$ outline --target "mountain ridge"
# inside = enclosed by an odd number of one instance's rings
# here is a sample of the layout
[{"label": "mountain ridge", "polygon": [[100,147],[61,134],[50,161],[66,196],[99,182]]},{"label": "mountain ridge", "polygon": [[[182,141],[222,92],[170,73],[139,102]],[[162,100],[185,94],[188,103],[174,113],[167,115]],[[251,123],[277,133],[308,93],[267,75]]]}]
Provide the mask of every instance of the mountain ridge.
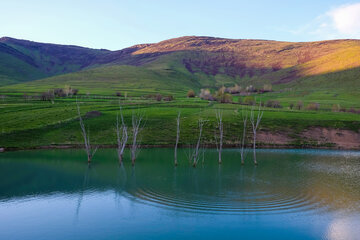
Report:
[{"label": "mountain ridge", "polygon": [[[352,39],[319,41],[311,42],[291,42],[268,40],[244,39],[232,39],[202,36],[186,36],[166,40],[156,43],[140,44],[114,51],[99,49],[84,48],[72,45],[64,45],[40,43],[6,37],[0,38],[0,85],[8,85],[42,79],[49,81],[68,78],[65,74],[69,74],[77,84],[81,79],[83,86],[86,86],[86,78],[81,76],[82,72],[89,77],[88,70],[94,74],[98,73],[99,84],[104,84],[100,74],[110,75],[102,69],[118,65],[122,71],[131,71],[129,74],[116,70],[110,78],[114,81],[119,78],[119,84],[123,81],[140,81],[136,76],[136,72],[147,73],[151,72],[149,81],[154,78],[164,79],[166,85],[172,82],[181,81],[195,84],[186,86],[197,88],[208,87],[212,88],[222,85],[238,83],[260,85],[266,83],[282,86],[295,86],[303,83],[306,79],[313,78],[315,82],[314,86],[318,87],[316,76],[330,76],[329,84],[333,85],[337,81],[350,82],[358,73],[360,65],[360,40]],[[18,62],[29,68],[30,74],[25,71],[20,77],[16,75],[19,68]],[[339,78],[339,73],[348,71],[352,72]],[[10,58],[15,59],[13,64],[8,64]],[[136,68],[120,67],[130,65]],[[45,81],[34,81],[40,84]],[[131,79],[125,77],[131,74]],[[75,72],[79,74],[70,75]],[[320,80],[323,85],[324,80]],[[354,84],[359,84],[357,80]]]}]

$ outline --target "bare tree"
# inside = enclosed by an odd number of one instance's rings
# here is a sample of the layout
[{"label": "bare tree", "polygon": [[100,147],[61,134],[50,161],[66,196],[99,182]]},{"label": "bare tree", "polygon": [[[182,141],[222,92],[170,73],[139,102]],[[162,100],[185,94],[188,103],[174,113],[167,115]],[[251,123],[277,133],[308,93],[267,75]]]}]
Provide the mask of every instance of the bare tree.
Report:
[{"label": "bare tree", "polygon": [[179,141],[180,133],[180,118],[181,112],[178,112],[177,121],[177,133],[175,146],[174,153],[174,163],[176,167],[178,165],[177,156],[177,150]]},{"label": "bare tree", "polygon": [[142,130],[141,123],[143,119],[143,115],[139,113],[137,113],[137,114],[133,112],[132,117],[132,134],[133,140],[132,138],[131,154],[131,158],[132,164],[134,167],[136,158],[138,147],[139,147],[139,143],[137,142],[137,138],[140,131]]},{"label": "bare tree", "polygon": [[215,130],[215,137],[216,145],[218,153],[218,163],[221,164],[222,162],[222,157],[223,139],[223,123],[222,118],[223,114],[221,110],[217,110],[216,112],[216,116],[217,124],[218,134]]},{"label": "bare tree", "polygon": [[247,109],[245,112],[245,114],[243,110],[242,113],[243,129],[241,141],[241,152],[240,150],[241,156],[241,164],[244,165],[245,159],[245,143],[247,127],[248,113]]},{"label": "bare tree", "polygon": [[192,155],[193,163],[193,167],[197,167],[196,166],[199,160],[200,156],[200,151],[201,151],[200,147],[202,136],[203,127],[205,122],[205,120],[201,119],[198,120],[199,131],[199,135],[198,140]]},{"label": "bare tree", "polygon": [[258,127],[261,121],[263,115],[263,111],[261,108],[261,102],[260,102],[258,110],[258,113],[256,118],[255,120],[254,111],[254,105],[251,109],[250,121],[252,125],[253,135],[253,148],[254,160],[254,164],[257,165],[256,154],[256,136]]},{"label": "bare tree", "polygon": [[98,147],[97,147],[93,150],[92,150],[90,142],[89,134],[86,130],[80,111],[80,107],[78,101],[76,100],[78,116],[79,117],[79,121],[82,133],[84,140],[85,150],[87,154],[88,159],[88,163],[91,163],[91,161],[93,157],[96,152]]},{"label": "bare tree", "polygon": [[120,111],[121,125],[120,127],[119,120],[119,114],[117,114],[116,130],[117,138],[117,142],[118,148],[117,150],[118,154],[119,164],[122,165],[123,155],[126,145],[128,138],[127,126],[126,125],[123,118],[122,109],[120,105]]}]

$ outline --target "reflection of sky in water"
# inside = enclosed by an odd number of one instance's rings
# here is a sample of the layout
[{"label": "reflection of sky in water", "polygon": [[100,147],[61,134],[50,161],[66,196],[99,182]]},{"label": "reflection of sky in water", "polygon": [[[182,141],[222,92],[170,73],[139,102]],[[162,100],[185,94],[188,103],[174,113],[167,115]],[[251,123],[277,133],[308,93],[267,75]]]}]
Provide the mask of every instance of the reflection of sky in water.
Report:
[{"label": "reflection of sky in water", "polygon": [[339,217],[340,218],[335,217],[335,219],[330,223],[328,227],[328,231],[326,235],[327,239],[332,240],[351,240],[360,239],[360,219],[358,216],[353,218]]},{"label": "reflection of sky in water", "polygon": [[359,181],[360,164],[358,152],[345,153],[337,151],[328,151],[308,150],[260,150],[258,154],[260,162],[258,168],[248,163],[243,167],[239,166],[237,150],[225,150],[224,155],[225,162],[220,168],[216,162],[216,151],[210,150],[204,165],[194,169],[182,163],[176,170],[171,163],[173,150],[150,150],[144,149],[134,170],[128,165],[120,169],[114,160],[112,150],[100,150],[98,156],[101,161],[95,162],[90,169],[76,158],[83,155],[83,151],[40,151],[41,159],[35,152],[25,153],[26,161],[21,157],[21,153],[5,154],[14,158],[0,158],[0,239],[128,239],[174,239],[221,239],[225,236],[229,239],[296,239],[357,240],[360,235],[360,202]]}]

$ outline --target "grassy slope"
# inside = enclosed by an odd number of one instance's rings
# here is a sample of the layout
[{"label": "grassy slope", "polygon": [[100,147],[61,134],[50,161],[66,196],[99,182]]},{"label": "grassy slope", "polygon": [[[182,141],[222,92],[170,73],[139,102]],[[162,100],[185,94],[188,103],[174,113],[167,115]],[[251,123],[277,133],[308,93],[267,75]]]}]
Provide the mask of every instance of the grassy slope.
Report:
[{"label": "grassy slope", "polygon": [[107,55],[109,51],[90,49],[73,46],[68,46],[52,44],[39,43],[23,40],[14,39],[4,37],[6,38],[0,38],[0,86],[2,86],[35,80],[55,75],[77,71],[92,64],[92,63],[97,57]]},{"label": "grassy slope", "polygon": [[0,86],[3,86],[11,84],[18,83],[22,81],[22,79],[28,79],[33,80],[41,78],[46,77],[46,74],[42,73],[40,70],[33,66],[13,56],[6,53],[4,53],[0,52],[0,62],[4,64],[0,64]]},{"label": "grassy slope", "polygon": [[[197,126],[197,118],[202,117],[208,119],[204,133],[206,143],[214,143],[213,137],[215,121],[215,110],[220,108],[224,110],[225,134],[227,143],[238,141],[241,131],[241,118],[239,113],[242,106],[230,104],[210,104],[206,101],[195,99],[178,99],[171,103],[150,101],[138,99],[124,101],[124,113],[126,122],[130,124],[133,110],[143,112],[145,116],[145,127],[141,138],[143,144],[173,144],[176,132],[175,120],[178,110],[182,112],[181,144],[192,144],[196,138]],[[30,147],[53,144],[81,144],[81,137],[76,110],[75,99],[66,99],[56,100],[54,104],[48,102],[32,101],[25,102],[21,99],[15,98],[8,98],[1,104],[0,113],[1,130],[0,139],[0,146],[11,147]],[[266,109],[260,128],[275,132],[279,131],[294,135],[309,127],[314,126],[357,130],[360,126],[360,122],[357,114],[307,111],[292,111],[285,109]],[[100,144],[115,144],[114,126],[118,107],[117,99],[85,99],[81,100],[81,110],[83,114],[93,110],[101,111],[102,116],[84,120],[89,128],[92,142]],[[300,138],[298,142],[294,142],[294,146],[301,143]]]},{"label": "grassy slope", "polygon": [[[80,89],[81,93],[112,94],[117,90],[140,94],[146,92],[151,93],[155,92],[176,94],[180,92],[184,93],[190,88],[212,88],[237,83],[243,86],[251,84],[261,88],[265,83],[272,83],[275,90],[290,89],[297,92],[329,91],[334,94],[347,94],[354,97],[360,97],[356,89],[360,88],[360,62],[358,58],[360,51],[360,41],[354,40],[342,40],[306,43],[295,43],[255,40],[235,40],[199,37],[183,37],[137,48],[131,48],[131,54],[117,54],[109,65],[116,65],[111,67],[97,65],[98,68],[66,75],[57,76],[42,80],[19,85],[7,86],[0,88],[0,92],[39,92],[55,87],[62,87],[66,84]],[[127,65],[136,65],[136,67],[131,67]]]},{"label": "grassy slope", "polygon": [[[339,41],[308,43],[293,43],[262,41],[241,41],[223,40],[231,43],[223,45],[211,41],[205,44],[198,39],[184,38],[141,48],[132,56],[122,60],[121,64],[133,64],[137,66],[112,64],[82,71],[16,85],[0,87],[0,92],[15,95],[40,92],[57,87],[62,87],[67,84],[79,89],[81,94],[87,93],[113,96],[116,91],[127,92],[132,100],[128,100],[124,111],[128,122],[133,109],[141,108],[146,112],[147,120],[142,139],[144,144],[172,144],[174,139],[175,116],[180,108],[183,115],[183,126],[181,142],[187,144],[193,141],[199,115],[209,118],[204,137],[209,144],[213,141],[214,109],[223,108],[227,132],[227,139],[235,141],[239,135],[240,121],[237,111],[242,106],[231,104],[215,104],[204,101],[183,99],[189,87],[196,90],[205,87],[213,88],[237,83],[243,86],[251,84],[261,86],[265,83],[273,83],[274,92],[258,96],[256,100],[278,99],[284,107],[301,100],[306,104],[312,102],[320,102],[322,110],[318,112],[304,111],[291,111],[287,109],[266,109],[261,128],[277,132],[285,132],[292,135],[312,126],[349,129],[359,131],[359,115],[347,113],[335,113],[329,112],[333,104],[340,104],[344,107],[353,107],[360,108],[359,80],[360,72],[357,59],[359,41]],[[24,102],[22,98],[9,97],[0,104],[0,126],[2,133],[0,137],[0,146],[13,147],[29,147],[53,144],[73,144],[82,143],[75,111],[74,99],[55,100],[54,104],[36,101]],[[86,120],[90,127],[93,141],[102,144],[115,144],[113,128],[117,110],[117,100],[88,99],[82,106],[82,112],[98,110],[104,114],[100,117]],[[162,103],[141,100],[136,97],[150,93],[174,94],[177,98],[176,102]],[[274,62],[277,68],[280,62],[281,69],[272,70]]]}]

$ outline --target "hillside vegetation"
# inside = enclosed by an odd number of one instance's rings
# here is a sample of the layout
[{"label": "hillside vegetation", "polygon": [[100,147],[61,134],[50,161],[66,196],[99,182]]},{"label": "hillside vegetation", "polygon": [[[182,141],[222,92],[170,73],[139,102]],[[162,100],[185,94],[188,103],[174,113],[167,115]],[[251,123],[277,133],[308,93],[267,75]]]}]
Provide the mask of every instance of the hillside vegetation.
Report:
[{"label": "hillside vegetation", "polygon": [[[356,89],[360,87],[360,40],[340,40],[297,43],[257,40],[239,40],[205,37],[182,37],[153,44],[145,44],[136,46],[118,51],[96,50],[77,47],[46,44],[41,44],[25,41],[3,38],[0,42],[9,46],[26,55],[21,57],[13,53],[11,57],[3,57],[0,63],[1,86],[16,82],[32,80],[54,75],[56,76],[19,85],[14,85],[0,88],[0,92],[33,92],[42,91],[55,86],[62,87],[66,84],[79,88],[82,94],[91,91],[98,93],[109,93],[119,88],[143,92],[155,90],[175,93],[192,88],[215,88],[223,85],[229,86],[235,83],[243,86],[251,84],[258,87],[270,82],[276,90],[290,89],[296,91],[300,90],[315,91],[323,90],[338,93],[344,92],[357,95]],[[19,71],[20,58],[25,70]],[[66,72],[77,72],[72,74],[58,75]],[[28,79],[20,79],[26,75]]]}]

